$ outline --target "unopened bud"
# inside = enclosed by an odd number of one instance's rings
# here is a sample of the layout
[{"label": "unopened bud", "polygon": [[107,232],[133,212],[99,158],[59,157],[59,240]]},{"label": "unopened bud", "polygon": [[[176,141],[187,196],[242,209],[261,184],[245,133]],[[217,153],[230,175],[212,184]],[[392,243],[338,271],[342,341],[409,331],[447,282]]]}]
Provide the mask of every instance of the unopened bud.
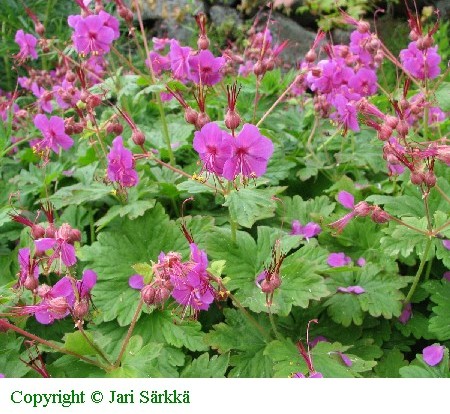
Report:
[{"label": "unopened bud", "polygon": [[141,296],[143,301],[148,305],[153,305],[155,301],[155,299],[156,289],[151,285],[146,285],[142,288],[141,292]]},{"label": "unopened bud", "polygon": [[423,184],[424,180],[424,176],[422,172],[418,172],[414,171],[411,173],[410,179],[412,184],[419,185]]},{"label": "unopened bud", "polygon": [[53,238],[55,237],[56,229],[54,225],[52,224],[50,224],[45,230],[45,237],[48,238]]},{"label": "unopened bud", "polygon": [[35,275],[28,275],[25,280],[23,284],[23,285],[27,290],[34,291],[39,286],[39,282],[38,281],[34,276]]},{"label": "unopened bud", "polygon": [[208,115],[204,112],[200,112],[198,115],[197,121],[195,125],[197,129],[200,129],[205,125],[210,122],[210,119]]},{"label": "unopened bud", "polygon": [[123,128],[122,124],[118,123],[114,123],[113,126],[113,133],[117,135],[119,135],[123,132]]},{"label": "unopened bud", "polygon": [[395,129],[398,124],[399,120],[397,117],[389,115],[388,114],[385,118],[385,122],[390,128]]},{"label": "unopened bud", "polygon": [[76,302],[73,309],[73,316],[77,319],[82,320],[88,314],[89,310],[89,303],[87,299],[86,298],[82,298],[81,300]]},{"label": "unopened bud", "polygon": [[273,70],[275,66],[275,62],[273,58],[269,58],[264,60],[263,64],[265,71],[271,71]]},{"label": "unopened bud", "polygon": [[260,75],[264,74],[264,68],[261,61],[257,61],[254,65],[253,67],[253,71],[256,76],[260,76]]},{"label": "unopened bud", "polygon": [[205,35],[200,35],[198,39],[197,44],[199,50],[205,50],[209,48],[210,42],[207,36]]},{"label": "unopened bud", "polygon": [[90,108],[94,108],[98,106],[102,103],[102,100],[100,96],[98,95],[91,94],[87,99],[86,103]]},{"label": "unopened bud", "polygon": [[145,143],[145,136],[143,132],[138,129],[134,130],[131,137],[133,141],[136,145],[141,146]]},{"label": "unopened bud", "polygon": [[76,76],[74,72],[70,71],[68,71],[65,76],[65,78],[68,82],[72,83],[76,80]]},{"label": "unopened bud", "polygon": [[410,105],[409,101],[407,99],[403,98],[402,98],[399,103],[401,109],[404,110],[409,109]]},{"label": "unopened bud", "polygon": [[43,24],[41,22],[37,22],[39,23],[35,24],[35,29],[36,33],[40,36],[43,36],[45,32],[45,28]]},{"label": "unopened bud", "polygon": [[185,110],[184,117],[187,123],[194,125],[196,125],[198,118],[198,112],[196,111],[192,108],[188,106]]},{"label": "unopened bud", "polygon": [[367,33],[370,29],[370,25],[368,22],[364,21],[359,21],[357,25],[357,31],[360,33]]},{"label": "unopened bud", "polygon": [[382,124],[379,131],[378,132],[378,138],[383,141],[388,141],[391,136],[393,131],[392,128],[387,125],[383,124]]},{"label": "unopened bud", "polygon": [[436,185],[436,177],[433,171],[429,170],[424,173],[424,181],[428,188],[433,187]]},{"label": "unopened bud", "polygon": [[423,45],[426,49],[431,47],[434,43],[434,39],[431,37],[427,35],[423,38]]},{"label": "unopened bud", "polygon": [[228,129],[233,130],[234,130],[239,127],[240,123],[241,123],[241,119],[239,115],[236,111],[228,110],[225,117],[225,124]]},{"label": "unopened bud", "polygon": [[31,228],[31,235],[33,239],[36,239],[43,238],[45,234],[45,230],[42,226],[38,225],[33,225]]},{"label": "unopened bud", "polygon": [[372,208],[367,202],[363,201],[357,203],[354,208],[354,212],[356,216],[362,217],[366,216],[370,214],[372,210]]},{"label": "unopened bud", "polygon": [[416,30],[411,30],[409,34],[409,36],[410,40],[415,41],[417,41],[419,37],[419,35]]},{"label": "unopened bud", "polygon": [[84,103],[86,103],[88,98],[89,98],[90,94],[87,90],[83,89],[80,95],[80,101]]},{"label": "unopened bud", "polygon": [[309,50],[305,56],[305,60],[310,63],[312,63],[316,60],[317,56],[314,50],[312,49],[310,50]]},{"label": "unopened bud", "polygon": [[155,296],[154,303],[157,304],[161,304],[165,302],[169,297],[171,292],[170,291],[170,290],[164,287],[161,287],[160,289],[156,291]]},{"label": "unopened bud", "polygon": [[67,240],[69,243],[80,242],[82,236],[80,230],[76,229],[71,229],[68,240]]},{"label": "unopened bud", "polygon": [[396,129],[398,133],[401,137],[406,137],[407,133],[408,135],[409,128],[408,123],[404,120],[400,120],[396,128]]},{"label": "unopened bud", "polygon": [[390,219],[390,217],[388,213],[387,213],[379,207],[377,205],[373,211],[371,218],[375,223],[382,224],[388,222]]}]

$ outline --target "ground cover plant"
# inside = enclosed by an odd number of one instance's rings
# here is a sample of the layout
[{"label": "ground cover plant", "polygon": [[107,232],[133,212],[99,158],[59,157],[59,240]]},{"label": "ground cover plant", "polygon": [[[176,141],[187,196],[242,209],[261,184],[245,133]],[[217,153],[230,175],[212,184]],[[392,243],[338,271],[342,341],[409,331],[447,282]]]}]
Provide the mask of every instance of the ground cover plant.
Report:
[{"label": "ground cover plant", "polygon": [[[22,27],[8,26],[14,37],[4,55],[9,68],[0,97],[0,265],[0,376],[13,377],[448,377],[450,333],[450,153],[449,138],[450,84],[448,78],[448,26],[436,13],[424,18],[410,3],[407,7],[409,38],[397,56],[378,38],[376,24],[354,18],[341,9],[341,22],[352,29],[348,44],[336,44],[322,29],[297,67],[286,68],[280,56],[287,42],[276,43],[272,35],[278,29],[269,7],[256,17],[243,42],[219,45],[208,38],[209,23],[204,13],[195,14],[198,37],[189,45],[172,38],[147,38],[138,3],[75,0],[63,23],[50,20],[44,9],[8,2],[26,12]],[[57,37],[47,31],[52,25],[60,30]]]}]

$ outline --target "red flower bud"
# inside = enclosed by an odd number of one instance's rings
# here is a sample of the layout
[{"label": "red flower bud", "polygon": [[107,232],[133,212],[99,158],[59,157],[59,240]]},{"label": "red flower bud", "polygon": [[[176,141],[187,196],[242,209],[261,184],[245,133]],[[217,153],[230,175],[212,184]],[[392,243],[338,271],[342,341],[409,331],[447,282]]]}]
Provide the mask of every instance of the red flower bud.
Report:
[{"label": "red flower bud", "polygon": [[141,146],[145,143],[145,136],[143,132],[137,129],[135,130],[134,130],[131,137],[133,141],[136,145]]},{"label": "red flower bud", "polygon": [[42,226],[38,225],[33,225],[31,228],[31,236],[35,239],[43,238],[45,234],[45,230]]},{"label": "red flower bud", "polygon": [[225,117],[225,124],[228,129],[234,130],[239,127],[240,123],[241,123],[241,119],[238,113],[235,111],[228,110]]},{"label": "red flower bud", "polygon": [[192,108],[188,106],[185,110],[184,117],[187,123],[194,125],[196,125],[198,118],[198,112],[196,111]]}]

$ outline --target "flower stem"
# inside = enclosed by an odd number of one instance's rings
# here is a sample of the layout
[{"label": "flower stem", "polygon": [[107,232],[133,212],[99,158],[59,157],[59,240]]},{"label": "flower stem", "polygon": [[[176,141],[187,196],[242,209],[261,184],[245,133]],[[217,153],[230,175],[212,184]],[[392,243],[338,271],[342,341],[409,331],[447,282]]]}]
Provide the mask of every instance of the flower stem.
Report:
[{"label": "flower stem", "polygon": [[425,247],[425,250],[423,255],[412,285],[408,293],[404,302],[404,305],[410,303],[412,297],[416,289],[418,284],[425,265],[430,250],[432,245],[432,240],[433,239],[429,238]]},{"label": "flower stem", "polygon": [[110,367],[105,367],[100,363],[94,360],[74,352],[61,347],[31,333],[20,328],[13,324],[12,324],[5,320],[0,320],[0,326],[3,328],[10,329],[16,332],[21,335],[31,339],[57,351],[61,353],[71,355],[76,357],[83,361],[100,368],[106,371],[110,371]]},{"label": "flower stem", "polygon": [[82,321],[78,321],[76,325],[80,332],[87,342],[97,353],[108,365],[112,367],[113,365],[108,359],[103,350],[96,345],[95,342],[90,339],[84,330],[82,325]]},{"label": "flower stem", "polygon": [[276,326],[273,314],[271,311],[271,307],[269,307],[269,311],[268,311],[270,323],[271,323],[272,329],[275,336],[277,340],[283,341],[283,337],[280,335]]},{"label": "flower stem", "polygon": [[266,341],[270,341],[271,339],[270,335],[266,332],[264,328],[260,325],[252,315],[247,311],[236,297],[230,293],[229,292],[229,296],[237,307],[243,314],[247,319],[261,334],[265,339]]},{"label": "flower stem", "polygon": [[439,186],[437,183],[434,187],[441,195],[446,201],[450,203],[450,197],[446,194],[445,193]]},{"label": "flower stem", "polygon": [[120,364],[132,334],[135,327],[137,321],[139,317],[144,303],[142,298],[141,297],[130,325],[118,356],[116,361],[113,366],[114,368],[118,368]]}]

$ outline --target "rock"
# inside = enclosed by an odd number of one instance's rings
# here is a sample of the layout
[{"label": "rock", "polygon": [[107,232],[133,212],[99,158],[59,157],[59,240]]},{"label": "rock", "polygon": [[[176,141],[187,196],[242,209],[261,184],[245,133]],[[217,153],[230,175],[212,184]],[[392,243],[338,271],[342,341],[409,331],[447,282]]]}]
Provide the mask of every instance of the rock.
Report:
[{"label": "rock", "polygon": [[216,27],[220,27],[224,25],[229,25],[236,28],[242,25],[243,22],[238,12],[234,8],[217,5],[215,5],[210,8],[209,12],[210,20]]},{"label": "rock", "polygon": [[[271,24],[268,26],[271,32],[275,43],[280,43],[285,40],[289,40],[288,46],[285,49],[280,56],[285,62],[291,65],[295,65],[309,51],[312,44],[315,39],[316,35],[315,33],[307,30],[289,18],[279,13],[273,13]],[[265,22],[265,18],[261,18],[260,23]]]},{"label": "rock", "polygon": [[[197,27],[193,16],[198,13],[204,11],[204,6],[202,1],[198,0],[138,0],[143,19],[145,21],[153,21],[152,30],[157,37],[166,37],[175,38],[184,44],[188,44],[192,38],[196,38],[197,33],[192,31],[192,27]],[[125,0],[129,4],[133,4],[135,0]],[[137,19],[136,13],[134,13],[136,19]],[[134,7],[131,8],[134,12]]]},{"label": "rock", "polygon": [[351,27],[347,29],[341,29],[339,28],[333,29],[332,34],[333,44],[336,45],[348,45],[350,42],[350,38],[351,34],[355,27]]},{"label": "rock", "polygon": [[436,9],[440,11],[440,16],[443,21],[450,18],[450,1],[448,0],[441,0],[436,2]]}]

